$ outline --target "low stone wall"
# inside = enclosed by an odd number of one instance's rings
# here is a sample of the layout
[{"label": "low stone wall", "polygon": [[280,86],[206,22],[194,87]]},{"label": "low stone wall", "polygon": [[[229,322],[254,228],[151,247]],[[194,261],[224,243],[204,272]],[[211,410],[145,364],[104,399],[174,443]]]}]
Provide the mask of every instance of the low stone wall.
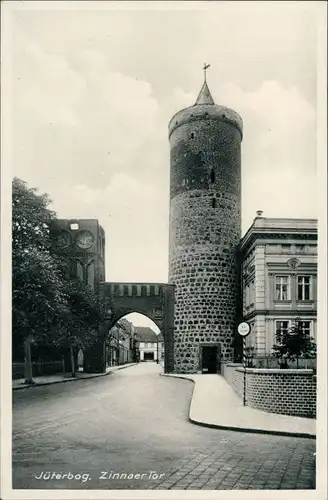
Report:
[{"label": "low stone wall", "polygon": [[[312,370],[298,369],[258,369],[248,368],[246,371],[246,395],[247,405],[251,407],[274,413],[311,418],[316,418],[316,378]],[[231,364],[227,364],[223,366],[222,373],[227,381],[241,398],[243,395],[243,382],[244,372],[241,365]]]}]

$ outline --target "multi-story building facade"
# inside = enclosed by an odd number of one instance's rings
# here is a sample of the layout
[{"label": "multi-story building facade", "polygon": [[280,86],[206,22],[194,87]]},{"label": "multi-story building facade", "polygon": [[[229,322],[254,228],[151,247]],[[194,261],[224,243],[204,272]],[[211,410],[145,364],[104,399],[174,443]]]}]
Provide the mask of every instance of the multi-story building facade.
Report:
[{"label": "multi-story building facade", "polygon": [[286,219],[264,218],[259,211],[258,215],[240,243],[241,270],[243,305],[243,317],[251,326],[251,333],[247,339],[247,347],[253,347],[255,356],[269,356],[272,352],[272,347],[275,342],[276,334],[282,331],[286,331],[297,321],[303,330],[316,340],[317,292],[317,220],[311,219]]},{"label": "multi-story building facade", "polygon": [[163,337],[161,333],[157,335],[155,333],[151,328],[147,327],[142,327],[138,326],[140,327],[135,327],[137,337],[139,341],[139,345],[140,361],[156,361],[160,361],[164,362],[164,341]]}]

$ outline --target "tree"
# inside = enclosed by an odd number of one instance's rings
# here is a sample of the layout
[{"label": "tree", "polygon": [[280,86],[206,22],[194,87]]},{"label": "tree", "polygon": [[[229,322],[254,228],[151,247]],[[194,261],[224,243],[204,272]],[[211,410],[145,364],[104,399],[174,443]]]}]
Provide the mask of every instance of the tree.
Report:
[{"label": "tree", "polygon": [[[38,195],[36,189],[28,188],[26,182],[14,177],[12,191],[12,320],[13,356],[25,344],[25,353],[30,359],[30,354],[26,347],[30,348],[30,342],[39,343],[47,340],[50,329],[55,323],[60,324],[60,319],[67,311],[67,302],[64,288],[60,273],[55,261],[50,254],[50,226],[56,216],[48,207],[50,200],[48,196],[44,194]],[[31,367],[29,367],[29,374],[27,378],[31,379]]]},{"label": "tree", "polygon": [[[90,346],[98,340],[98,324],[105,319],[108,308],[104,300],[100,301],[97,293],[78,279],[67,275],[67,271],[60,258],[51,246],[50,228],[56,219],[56,213],[49,209],[50,200],[47,194],[38,194],[36,189],[28,187],[24,181],[16,178],[13,181],[13,198],[12,231],[13,239],[12,268],[12,309],[13,325],[12,332],[13,355],[25,344],[29,349],[31,341],[38,346],[47,346],[51,348],[67,348],[71,351],[72,369],[74,375],[73,351],[77,348]],[[32,357],[25,347],[25,359]],[[32,376],[30,365],[28,378],[31,382]]]},{"label": "tree", "polygon": [[301,355],[306,358],[316,358],[316,344],[313,338],[308,335],[302,325],[302,321],[296,320],[292,327],[288,330],[280,331],[276,336],[276,344],[272,346],[273,356],[280,359],[280,368],[288,368],[288,360],[292,361],[296,359],[298,368],[298,359]]},{"label": "tree", "polygon": [[31,336],[35,339],[45,337],[49,326],[54,322],[56,316],[60,315],[65,307],[65,298],[62,280],[58,269],[50,254],[50,226],[55,216],[54,212],[48,209],[50,201],[47,195],[38,195],[35,189],[28,188],[26,183],[16,177],[13,181],[12,214],[12,299],[13,333],[14,340]]}]

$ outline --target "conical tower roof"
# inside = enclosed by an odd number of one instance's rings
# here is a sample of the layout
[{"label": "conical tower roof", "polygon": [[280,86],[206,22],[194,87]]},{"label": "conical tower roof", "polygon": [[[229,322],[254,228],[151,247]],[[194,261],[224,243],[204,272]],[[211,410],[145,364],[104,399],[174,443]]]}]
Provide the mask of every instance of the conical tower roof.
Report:
[{"label": "conical tower roof", "polygon": [[215,104],[207,84],[206,81],[205,81],[198,95],[195,105],[201,105],[205,104],[209,105],[213,105]]}]

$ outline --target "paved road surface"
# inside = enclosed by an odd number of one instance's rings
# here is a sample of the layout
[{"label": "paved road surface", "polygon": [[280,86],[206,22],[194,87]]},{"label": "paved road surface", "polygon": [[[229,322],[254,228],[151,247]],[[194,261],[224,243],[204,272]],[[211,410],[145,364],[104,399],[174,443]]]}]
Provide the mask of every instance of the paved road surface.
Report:
[{"label": "paved road surface", "polygon": [[[109,376],[76,382],[34,388],[13,392],[13,488],[112,489],[285,489],[293,488],[306,489],[314,488],[315,440],[252,434],[199,427],[188,422],[188,413],[193,387],[190,381],[159,376],[161,366],[151,363],[144,363],[117,372]],[[52,478],[48,479],[42,473],[51,472]]]}]

